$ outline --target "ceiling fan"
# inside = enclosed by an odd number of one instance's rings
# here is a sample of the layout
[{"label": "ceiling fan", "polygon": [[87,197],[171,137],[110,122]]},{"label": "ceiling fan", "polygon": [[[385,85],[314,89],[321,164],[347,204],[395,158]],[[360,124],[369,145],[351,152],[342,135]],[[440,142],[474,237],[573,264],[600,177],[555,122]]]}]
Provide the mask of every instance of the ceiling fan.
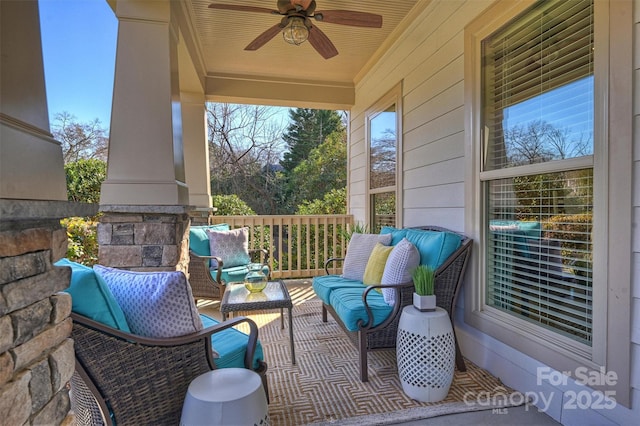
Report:
[{"label": "ceiling fan", "polygon": [[299,45],[307,40],[318,53],[326,59],[336,56],[338,52],[331,40],[316,26],[312,24],[312,19],[321,22],[360,27],[382,28],[382,16],[373,13],[344,10],[332,10],[316,11],[316,0],[277,0],[277,10],[251,6],[212,3],[208,8],[249,12],[265,13],[283,16],[280,22],[266,30],[245,47],[245,50],[257,50],[281,32],[288,43]]}]

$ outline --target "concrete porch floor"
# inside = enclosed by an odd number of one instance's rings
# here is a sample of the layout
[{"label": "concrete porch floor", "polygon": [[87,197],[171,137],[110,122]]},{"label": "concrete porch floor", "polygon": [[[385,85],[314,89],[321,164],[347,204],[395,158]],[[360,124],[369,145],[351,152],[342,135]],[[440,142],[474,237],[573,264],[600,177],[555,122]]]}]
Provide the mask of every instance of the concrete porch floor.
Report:
[{"label": "concrete porch floor", "polygon": [[507,408],[506,412],[499,413],[494,413],[490,410],[470,412],[447,415],[431,418],[407,422],[396,423],[396,425],[411,426],[427,425],[432,426],[451,426],[464,425],[485,426],[516,425],[520,426],[533,425],[540,426],[560,424],[543,412],[539,412],[536,407],[529,407],[527,411],[525,406]]}]

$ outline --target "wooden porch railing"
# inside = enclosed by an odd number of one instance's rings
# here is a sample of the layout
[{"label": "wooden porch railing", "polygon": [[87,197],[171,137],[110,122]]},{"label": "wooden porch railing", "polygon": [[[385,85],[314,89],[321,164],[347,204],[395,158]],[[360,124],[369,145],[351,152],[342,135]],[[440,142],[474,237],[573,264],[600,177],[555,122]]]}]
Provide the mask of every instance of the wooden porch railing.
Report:
[{"label": "wooden porch railing", "polygon": [[[304,278],[324,274],[324,265],[326,260],[332,257],[344,257],[347,243],[341,232],[349,230],[353,224],[353,215],[268,215],[264,216],[210,216],[209,220],[210,224],[227,223],[233,229],[243,227],[250,227],[249,249],[266,248],[270,253],[270,263],[273,278]],[[341,273],[341,264],[330,271],[337,274]]]}]

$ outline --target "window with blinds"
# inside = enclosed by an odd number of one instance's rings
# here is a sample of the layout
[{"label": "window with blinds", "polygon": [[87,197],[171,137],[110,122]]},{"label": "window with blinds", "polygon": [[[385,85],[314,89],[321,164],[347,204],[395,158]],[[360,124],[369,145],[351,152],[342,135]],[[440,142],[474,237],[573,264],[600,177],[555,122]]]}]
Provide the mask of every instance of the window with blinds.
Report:
[{"label": "window with blinds", "polygon": [[485,304],[588,345],[592,339],[592,265],[594,90],[593,67],[593,0],[556,1],[549,0],[541,2],[482,42],[483,72],[482,95],[483,149],[481,178],[485,202]]}]

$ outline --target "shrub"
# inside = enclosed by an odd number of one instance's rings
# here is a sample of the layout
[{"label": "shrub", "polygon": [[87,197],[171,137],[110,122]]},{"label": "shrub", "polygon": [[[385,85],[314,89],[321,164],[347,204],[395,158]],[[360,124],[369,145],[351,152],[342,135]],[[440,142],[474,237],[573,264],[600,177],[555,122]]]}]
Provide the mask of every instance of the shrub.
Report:
[{"label": "shrub", "polygon": [[212,205],[217,208],[216,215],[228,216],[241,215],[255,215],[256,213],[241,199],[235,194],[229,195],[216,195],[212,196]]},{"label": "shrub", "polygon": [[97,224],[96,218],[87,218],[73,217],[61,220],[62,226],[66,228],[68,240],[67,258],[71,260],[88,266],[92,266],[97,263],[98,259]]},{"label": "shrub", "polygon": [[65,170],[68,196],[68,201],[90,203],[98,203],[100,199],[100,194],[101,186],[106,177],[106,162],[96,159],[83,159],[70,163],[64,165]]},{"label": "shrub", "polygon": [[346,188],[334,189],[324,195],[323,199],[317,199],[310,201],[305,201],[298,206],[296,214],[301,215],[335,214],[346,214]]}]

